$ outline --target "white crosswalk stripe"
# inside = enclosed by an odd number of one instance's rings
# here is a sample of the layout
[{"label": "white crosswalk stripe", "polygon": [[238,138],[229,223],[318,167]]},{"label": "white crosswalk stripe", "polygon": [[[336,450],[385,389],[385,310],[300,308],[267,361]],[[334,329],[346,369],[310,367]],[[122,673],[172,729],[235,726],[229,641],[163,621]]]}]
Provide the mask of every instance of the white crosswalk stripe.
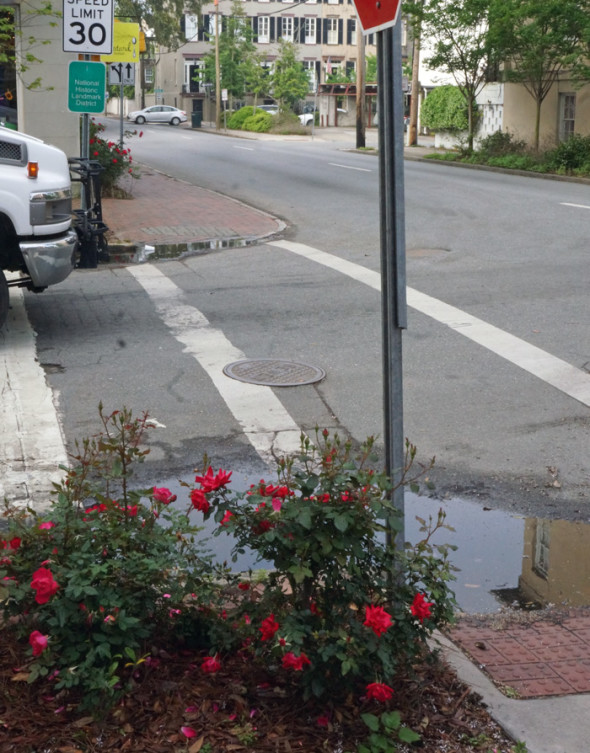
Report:
[{"label": "white crosswalk stripe", "polygon": [[12,289],[9,317],[2,334],[3,343],[0,352],[0,499],[6,498],[19,505],[31,502],[38,511],[48,506],[52,481],[58,481],[64,476],[57,466],[67,464],[67,455],[52,391],[46,383],[44,371],[36,359],[35,336],[27,318],[22,291],[18,289]]},{"label": "white crosswalk stripe", "polygon": [[256,451],[265,462],[270,462],[273,457],[296,451],[300,448],[300,429],[270,387],[244,383],[227,377],[223,372],[223,367],[228,363],[244,359],[246,355],[233,346],[221,331],[214,328],[199,310],[182,302],[182,291],[155,266],[150,265],[128,267],[128,271],[143,287],[153,301],[159,314],[177,340],[184,344],[186,353],[191,354],[207,373],[243,430],[245,435]]}]

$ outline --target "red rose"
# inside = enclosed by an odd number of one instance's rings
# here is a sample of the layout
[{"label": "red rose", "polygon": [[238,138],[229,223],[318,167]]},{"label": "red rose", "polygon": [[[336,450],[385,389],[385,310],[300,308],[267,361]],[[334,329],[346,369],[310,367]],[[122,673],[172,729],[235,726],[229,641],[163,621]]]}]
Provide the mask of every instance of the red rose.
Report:
[{"label": "red rose", "polygon": [[226,485],[230,480],[232,472],[227,472],[221,469],[214,475],[211,467],[209,467],[204,476],[196,476],[195,481],[201,484],[202,489],[206,492],[215,491]]},{"label": "red rose", "polygon": [[268,520],[264,519],[252,529],[255,534],[260,535],[266,532],[275,526]]},{"label": "red rose", "polygon": [[2,541],[2,549],[16,550],[20,547],[21,543],[21,537],[15,537],[9,541]]},{"label": "red rose", "polygon": [[30,634],[29,638],[29,642],[32,647],[33,656],[35,657],[39,656],[47,649],[48,643],[48,636],[41,634],[37,629]]},{"label": "red rose", "polygon": [[272,639],[275,634],[279,628],[279,623],[275,621],[273,613],[263,620],[259,629],[261,633],[261,641]]},{"label": "red rose", "polygon": [[158,488],[154,486],[153,489],[153,496],[155,500],[163,504],[167,505],[173,502],[177,499],[176,495],[173,495],[169,489],[165,488]]},{"label": "red rose", "polygon": [[393,623],[391,617],[382,607],[369,605],[366,608],[364,625],[370,627],[379,638],[384,633]]},{"label": "red rose", "polygon": [[193,507],[201,512],[205,514],[209,511],[210,505],[205,494],[202,489],[195,489],[191,491],[190,497]]},{"label": "red rose", "polygon": [[214,657],[209,657],[204,660],[201,666],[202,671],[206,673],[215,673],[220,670],[221,666],[218,660]]},{"label": "red rose", "polygon": [[35,601],[39,604],[47,603],[50,599],[57,591],[59,587],[50,570],[44,567],[40,567],[33,575],[31,584],[31,588],[36,591]]},{"label": "red rose", "polygon": [[419,619],[422,624],[424,619],[431,616],[431,612],[430,608],[433,604],[433,602],[426,602],[423,594],[419,593],[415,595],[411,608],[411,613]]},{"label": "red rose", "polygon": [[224,515],[221,521],[220,525],[224,526],[233,516],[233,514],[231,511],[227,510]]},{"label": "red rose", "polygon": [[394,692],[392,688],[385,684],[381,683],[372,683],[366,686],[366,697],[369,699],[373,699],[382,702],[389,700],[392,696]]},{"label": "red rose", "polygon": [[301,671],[305,665],[310,665],[311,663],[305,654],[302,652],[299,657],[296,657],[293,652],[288,652],[283,656],[282,663],[282,667],[285,669],[292,669],[295,671]]}]

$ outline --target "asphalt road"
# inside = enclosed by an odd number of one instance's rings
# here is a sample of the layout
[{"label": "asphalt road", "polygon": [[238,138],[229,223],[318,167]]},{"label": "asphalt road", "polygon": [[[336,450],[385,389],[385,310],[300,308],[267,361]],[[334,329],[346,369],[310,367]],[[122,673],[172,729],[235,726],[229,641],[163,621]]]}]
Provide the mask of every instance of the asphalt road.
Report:
[{"label": "asphalt road", "polygon": [[[68,442],[96,429],[96,404],[148,411],[167,427],[154,440],[145,479],[152,484],[187,476],[206,451],[217,463],[260,478],[264,441],[292,442],[299,429],[328,426],[359,439],[382,432],[380,294],[377,286],[347,272],[340,262],[350,261],[374,274],[379,271],[378,162],[376,156],[355,153],[325,142],[248,141],[166,127],[144,128],[144,138],[132,142],[134,157],[175,176],[238,198],[286,220],[285,241],[303,245],[267,244],[160,263],[152,279],[132,270],[112,268],[79,273],[40,297],[26,296],[27,311],[37,335],[38,360],[45,362]],[[458,494],[483,500],[486,505],[542,516],[587,519],[590,513],[588,403],[572,394],[572,383],[587,384],[590,342],[587,294],[590,277],[586,235],[590,206],[590,186],[408,162],[405,170],[409,327],[404,336],[404,433],[418,446],[421,459],[437,456],[433,477],[438,495]],[[226,363],[238,356],[304,361],[324,368],[328,378],[314,386],[274,389],[253,412],[274,414],[276,421],[263,426],[238,414],[245,400],[239,394],[235,405],[208,373],[205,352],[215,342],[208,359]],[[330,255],[319,262],[306,256],[310,247]],[[208,334],[207,342],[195,339],[197,332]]]}]

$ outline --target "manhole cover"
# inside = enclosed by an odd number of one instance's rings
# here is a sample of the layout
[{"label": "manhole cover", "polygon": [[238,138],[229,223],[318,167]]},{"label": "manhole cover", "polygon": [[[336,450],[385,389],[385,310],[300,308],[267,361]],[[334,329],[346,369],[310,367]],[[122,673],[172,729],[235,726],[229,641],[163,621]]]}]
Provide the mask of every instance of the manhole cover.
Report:
[{"label": "manhole cover", "polygon": [[227,376],[243,382],[268,386],[286,387],[304,385],[321,381],[325,376],[325,371],[317,367],[305,363],[274,359],[254,359],[234,362],[224,367],[223,371]]}]

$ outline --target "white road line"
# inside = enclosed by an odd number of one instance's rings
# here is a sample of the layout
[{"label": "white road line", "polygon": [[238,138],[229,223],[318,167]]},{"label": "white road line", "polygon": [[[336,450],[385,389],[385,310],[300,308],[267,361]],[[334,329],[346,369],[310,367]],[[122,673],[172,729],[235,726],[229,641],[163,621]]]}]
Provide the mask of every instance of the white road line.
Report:
[{"label": "white road line", "polygon": [[561,203],[562,206],[568,206],[576,208],[589,209],[590,209],[590,205],[584,205],[572,203],[562,202]]},{"label": "white road line", "polygon": [[240,149],[250,151],[254,151],[254,148],[241,146],[237,146],[233,145],[233,148],[236,149]]},{"label": "white road line", "polygon": [[223,367],[232,362],[244,359],[246,355],[232,345],[220,330],[214,328],[203,314],[195,307],[182,303],[182,290],[154,266],[148,264],[126,268],[142,286],[155,304],[157,311],[176,339],[185,346],[184,351],[193,356],[207,373],[252,445],[263,460],[270,464],[274,456],[299,451],[301,430],[269,387],[244,383],[228,377],[223,373]]},{"label": "white road line", "polygon": [[372,172],[372,170],[366,168],[352,167],[354,166],[345,165],[337,163],[328,163],[329,165],[352,170],[367,172]]},{"label": "white road line", "polygon": [[36,357],[35,334],[28,320],[24,304],[24,297],[21,290],[13,288],[10,295],[11,308],[7,322],[0,336],[0,497],[18,505],[31,504],[38,512],[49,506],[52,481],[59,482],[65,473],[57,468],[59,464],[68,465],[68,459],[52,392],[46,381],[45,374]]},{"label": "white road line", "polygon": [[[585,372],[529,343],[439,300],[411,288],[407,288],[407,300],[409,306],[432,318],[556,388],[586,406],[590,407],[590,374]],[[277,241],[269,244],[285,249],[342,273],[379,291],[381,290],[381,277],[379,273],[306,245],[289,241]]]}]

